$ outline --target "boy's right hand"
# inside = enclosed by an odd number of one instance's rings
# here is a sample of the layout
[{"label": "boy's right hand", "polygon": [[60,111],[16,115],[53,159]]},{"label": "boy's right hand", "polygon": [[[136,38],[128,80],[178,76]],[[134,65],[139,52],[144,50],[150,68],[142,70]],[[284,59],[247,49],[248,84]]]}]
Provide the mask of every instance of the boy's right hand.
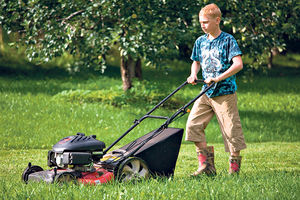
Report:
[{"label": "boy's right hand", "polygon": [[193,85],[196,85],[196,82],[194,82],[198,79],[196,75],[191,75],[187,78],[187,82]]}]

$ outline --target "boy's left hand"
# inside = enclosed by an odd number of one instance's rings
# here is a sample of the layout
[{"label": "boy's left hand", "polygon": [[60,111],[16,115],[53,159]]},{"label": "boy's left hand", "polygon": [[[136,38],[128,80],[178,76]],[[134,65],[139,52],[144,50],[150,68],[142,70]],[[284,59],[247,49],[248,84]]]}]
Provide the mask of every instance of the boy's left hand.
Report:
[{"label": "boy's left hand", "polygon": [[210,78],[208,78],[205,80],[204,81],[208,86],[212,84],[213,82],[216,83],[220,81],[219,78],[215,77],[217,78],[208,77]]}]

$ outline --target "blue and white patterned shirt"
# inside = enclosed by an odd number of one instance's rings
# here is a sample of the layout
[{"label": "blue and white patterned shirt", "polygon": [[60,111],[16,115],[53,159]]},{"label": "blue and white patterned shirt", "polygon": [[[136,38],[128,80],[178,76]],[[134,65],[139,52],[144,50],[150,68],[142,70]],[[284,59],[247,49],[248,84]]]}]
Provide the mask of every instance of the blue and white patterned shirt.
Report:
[{"label": "blue and white patterned shirt", "polygon": [[[212,40],[208,39],[208,34],[203,35],[198,38],[195,42],[191,57],[192,61],[200,61],[200,65],[202,69],[202,75],[204,80],[210,77],[214,78],[225,72],[232,64],[232,58],[238,55],[241,55],[242,53],[234,37],[228,33],[223,32],[216,38]],[[216,86],[207,91],[206,94],[210,98],[229,94],[233,94],[237,89],[236,81],[235,75],[234,75],[224,80],[220,81]],[[208,86],[204,85],[203,89]]]}]

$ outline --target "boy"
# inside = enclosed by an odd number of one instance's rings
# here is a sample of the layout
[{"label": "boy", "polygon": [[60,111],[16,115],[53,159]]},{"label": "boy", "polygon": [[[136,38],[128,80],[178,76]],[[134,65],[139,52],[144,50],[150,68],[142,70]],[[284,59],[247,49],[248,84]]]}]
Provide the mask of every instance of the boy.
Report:
[{"label": "boy", "polygon": [[241,56],[242,54],[235,39],[229,34],[221,31],[219,26],[221,19],[221,12],[219,8],[216,4],[210,4],[202,8],[199,14],[199,19],[201,27],[205,34],[198,38],[195,42],[191,58],[193,61],[191,68],[191,73],[187,80],[188,83],[194,84],[201,66],[202,70],[202,76],[208,86],[214,82],[215,86],[204,94],[195,102],[188,118],[186,140],[191,141],[195,143],[197,155],[199,163],[199,168],[191,176],[197,176],[202,174],[215,175],[216,171],[214,164],[214,151],[213,146],[207,146],[204,130],[215,113],[218,120],[222,133],[226,152],[230,152],[229,165],[229,173],[234,174],[240,172],[241,161],[240,150],[245,149],[246,147],[242,130],[240,119],[238,112],[237,105],[235,74],[243,68],[243,64]]}]

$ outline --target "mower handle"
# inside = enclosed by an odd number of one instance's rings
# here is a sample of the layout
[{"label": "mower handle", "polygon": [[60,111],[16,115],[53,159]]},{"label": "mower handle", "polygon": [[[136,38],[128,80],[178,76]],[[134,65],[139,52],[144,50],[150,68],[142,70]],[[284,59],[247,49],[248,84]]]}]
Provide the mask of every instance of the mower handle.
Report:
[{"label": "mower handle", "polygon": [[[193,103],[200,97],[210,89],[215,86],[216,83],[214,82],[200,92],[200,94],[195,97],[195,98],[179,109],[178,108],[177,112],[170,117],[168,118],[167,116],[165,123],[163,124],[157,129],[152,133],[152,135],[145,140],[133,151],[126,155],[128,157],[134,154],[141,148],[157,134],[163,130],[163,129],[168,127],[169,124],[173,122],[176,118],[176,117],[180,117],[186,114],[187,112],[187,107],[191,105]],[[133,128],[139,124],[140,122],[149,117],[156,118],[161,118],[165,119],[165,117],[161,117],[148,115],[144,115],[140,120],[136,120],[134,123],[136,124],[131,127]],[[179,89],[188,83],[186,82],[176,89]],[[197,81],[195,81],[196,83],[199,82],[204,82],[201,80]],[[126,134],[131,130],[133,129],[130,129]],[[125,137],[125,134],[124,135]],[[106,151],[105,152],[106,154]]]},{"label": "mower handle", "polygon": [[[154,111],[161,105],[177,92],[186,85],[189,83],[186,81],[183,83],[176,89],[166,97],[153,108],[151,110],[138,120],[137,119],[134,121],[134,125],[133,125],[115,141],[107,148],[105,149],[103,153],[106,154],[108,151],[109,150],[124,137],[133,129],[145,119],[147,118],[151,118],[151,116],[150,114]],[[201,79],[198,80],[195,80],[195,83],[202,83],[205,81]],[[168,124],[173,120],[168,119],[167,121],[169,122]],[[155,116],[152,118],[163,118],[161,117],[155,117]],[[213,85],[212,83],[211,87]]]},{"label": "mower handle", "polygon": [[[176,89],[166,97],[159,103],[146,114],[147,115],[149,115],[155,110],[162,104],[177,92],[186,85],[189,83],[186,81],[183,83]],[[201,79],[197,79],[199,80],[195,80],[195,83],[202,83],[205,81]]]}]

